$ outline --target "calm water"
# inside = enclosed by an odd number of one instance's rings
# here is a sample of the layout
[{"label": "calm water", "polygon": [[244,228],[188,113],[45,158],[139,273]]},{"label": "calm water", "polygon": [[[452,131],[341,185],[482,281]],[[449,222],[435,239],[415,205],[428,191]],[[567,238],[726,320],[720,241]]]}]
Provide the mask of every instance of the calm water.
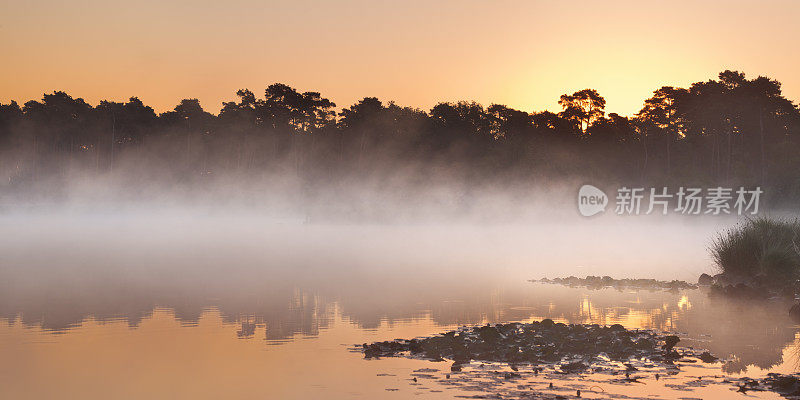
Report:
[{"label": "calm water", "polygon": [[[468,380],[444,379],[450,364],[398,358],[367,360],[352,347],[365,342],[430,335],[464,325],[552,318],[561,322],[612,324],[676,332],[687,338],[680,345],[706,348],[728,361],[711,365],[686,365],[677,377],[656,381],[648,376],[639,384],[620,384],[594,377],[570,377],[560,380],[552,393],[574,394],[575,387],[584,387],[584,398],[618,395],[657,398],[742,396],[721,383],[688,390],[684,384],[699,377],[761,376],[770,371],[793,372],[800,366],[800,349],[796,341],[800,327],[787,317],[785,304],[748,304],[709,298],[702,289],[677,292],[593,290],[525,282],[527,278],[587,273],[630,274],[635,265],[652,265],[635,276],[653,276],[664,279],[663,254],[671,252],[677,278],[691,279],[708,266],[703,243],[688,246],[712,228],[691,230],[660,250],[626,257],[620,248],[554,246],[549,242],[520,246],[531,236],[504,237],[537,231],[506,227],[442,231],[432,227],[307,227],[298,229],[279,224],[267,229],[259,223],[238,221],[235,230],[218,220],[200,224],[178,219],[153,225],[153,221],[100,218],[23,224],[6,219],[0,275],[0,398],[162,399],[273,398],[277,399],[340,398],[448,398],[485,393]],[[561,243],[570,233],[549,229],[546,235]],[[525,383],[543,391],[549,381],[544,378]],[[599,254],[613,254],[595,263],[579,261]],[[651,236],[665,235],[675,227],[651,232]],[[778,398],[774,394],[756,393],[757,398]]]}]

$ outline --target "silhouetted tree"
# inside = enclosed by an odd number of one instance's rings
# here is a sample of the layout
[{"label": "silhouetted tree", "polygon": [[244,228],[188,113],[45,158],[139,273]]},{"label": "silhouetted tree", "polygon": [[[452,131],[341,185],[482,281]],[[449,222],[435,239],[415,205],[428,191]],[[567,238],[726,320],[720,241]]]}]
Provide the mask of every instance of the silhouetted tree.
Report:
[{"label": "silhouetted tree", "polygon": [[678,109],[679,102],[687,96],[688,91],[684,89],[679,89],[669,86],[665,86],[653,92],[653,96],[645,101],[644,106],[637,115],[640,123],[645,126],[644,131],[649,135],[655,136],[657,141],[662,142],[665,153],[665,169],[667,174],[670,173],[672,165],[672,157],[671,152],[675,142],[683,136],[680,130],[681,121],[679,120]]},{"label": "silhouetted tree", "polygon": [[581,132],[585,132],[592,123],[603,116],[606,102],[604,98],[594,89],[584,89],[569,95],[565,94],[560,97],[559,104],[563,109],[561,116],[568,120],[575,121],[577,129]]},{"label": "silhouetted tree", "polygon": [[494,103],[487,108],[475,102],[438,103],[428,112],[366,97],[336,113],[335,104],[315,91],[301,92],[280,82],[267,86],[262,99],[246,88],[236,92],[236,100],[224,102],[218,116],[204,110],[197,99],[184,99],[172,110],[158,115],[135,96],[124,102],[104,100],[94,107],[61,91],[45,94],[40,101],[0,105],[0,170],[5,176],[3,180],[15,188],[36,187],[40,177],[49,179],[38,187],[57,187],[48,183],[69,181],[71,170],[84,169],[111,173],[117,183],[138,166],[147,165],[147,179],[181,182],[190,187],[200,181],[233,172],[257,179],[276,179],[293,182],[311,197],[317,185],[332,185],[342,179],[367,180],[386,186],[396,177],[424,180],[441,173],[450,181],[474,185],[569,176],[589,177],[598,181],[628,182],[648,177],[667,184],[703,184],[769,185],[774,195],[788,200],[800,198],[800,112],[795,104],[783,96],[780,83],[767,77],[749,79],[738,71],[723,71],[714,79],[692,84],[689,88],[663,87],[655,91],[635,116],[630,118],[612,113],[605,115],[605,100],[591,88],[560,96],[561,112],[531,113]]}]

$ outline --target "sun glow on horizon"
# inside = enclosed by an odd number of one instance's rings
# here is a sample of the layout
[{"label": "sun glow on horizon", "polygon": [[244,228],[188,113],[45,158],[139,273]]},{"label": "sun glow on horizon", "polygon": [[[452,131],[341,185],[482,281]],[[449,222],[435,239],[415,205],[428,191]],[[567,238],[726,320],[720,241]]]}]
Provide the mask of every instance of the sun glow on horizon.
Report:
[{"label": "sun glow on horizon", "polygon": [[[787,98],[800,100],[800,78],[795,74],[800,56],[790,51],[800,29],[794,22],[800,14],[800,3],[774,0],[769,4],[739,1],[723,9],[714,4],[683,1],[667,6],[625,0],[581,5],[540,2],[420,2],[402,4],[353,0],[327,3],[238,0],[224,5],[208,0],[168,3],[146,1],[135,5],[119,1],[91,1],[81,8],[65,3],[6,3],[0,9],[7,18],[0,30],[0,49],[11,62],[0,64],[0,102],[38,100],[43,93],[61,89],[94,105],[103,99],[122,101],[134,95],[160,112],[170,110],[184,98],[198,98],[205,109],[217,113],[223,101],[233,100],[237,89],[248,88],[258,95],[272,82],[286,83],[302,91],[319,91],[342,109],[369,95],[426,111],[439,102],[476,101],[486,106],[495,103],[527,111],[559,111],[558,96],[586,88],[594,88],[607,99],[606,112],[633,116],[653,91],[664,85],[683,86],[713,78],[724,69],[740,70],[752,77],[765,74],[782,82]],[[752,27],[746,33],[739,28],[744,25]]]}]

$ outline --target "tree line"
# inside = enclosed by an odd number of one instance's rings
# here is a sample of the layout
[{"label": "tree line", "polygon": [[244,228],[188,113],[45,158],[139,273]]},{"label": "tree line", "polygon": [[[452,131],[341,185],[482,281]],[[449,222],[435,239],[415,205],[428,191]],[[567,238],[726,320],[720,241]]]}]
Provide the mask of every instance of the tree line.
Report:
[{"label": "tree line", "polygon": [[183,99],[173,110],[158,114],[135,96],[124,102],[102,101],[95,107],[62,91],[44,94],[41,100],[0,105],[0,169],[5,178],[1,186],[10,191],[34,187],[39,182],[65,182],[76,174],[91,173],[140,179],[189,183],[237,175],[290,178],[309,184],[328,183],[344,179],[381,179],[398,176],[422,182],[436,176],[469,184],[542,181],[563,177],[647,185],[732,184],[769,186],[779,198],[800,199],[800,109],[782,94],[780,82],[767,77],[747,78],[744,73],[725,70],[715,79],[695,83],[687,88],[665,86],[655,91],[636,115],[629,117],[605,112],[606,101],[596,90],[586,89],[560,96],[561,112],[526,112],[495,103],[487,107],[474,102],[440,103],[426,111],[368,97],[338,111],[334,103],[317,92],[301,92],[280,82],[268,86],[261,97],[247,89],[238,90],[236,101],[225,102],[217,116],[204,110],[197,99]]}]

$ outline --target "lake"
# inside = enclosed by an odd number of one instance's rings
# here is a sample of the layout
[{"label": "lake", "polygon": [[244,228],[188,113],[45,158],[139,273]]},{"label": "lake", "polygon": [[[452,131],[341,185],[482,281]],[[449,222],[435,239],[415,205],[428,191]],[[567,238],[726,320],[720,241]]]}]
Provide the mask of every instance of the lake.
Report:
[{"label": "lake", "polygon": [[[763,376],[769,372],[793,373],[800,366],[799,327],[787,314],[788,305],[774,302],[748,303],[710,297],[705,289],[666,291],[573,288],[527,281],[531,278],[596,275],[694,280],[712,267],[704,249],[711,234],[727,221],[698,224],[681,221],[613,224],[596,220],[580,227],[556,221],[527,225],[326,225],[268,219],[250,215],[178,213],[119,214],[112,213],[18,214],[3,216],[0,285],[0,397],[19,399],[66,398],[168,399],[265,398],[285,399],[416,398],[436,399],[501,394],[507,397],[529,390],[572,396],[580,388],[584,398],[690,398],[743,396],[724,377]],[[680,373],[657,380],[645,370],[637,383],[621,383],[602,375],[528,377],[512,382],[492,378],[494,371],[506,371],[509,366],[475,363],[464,374],[450,374],[450,363],[402,358],[365,359],[356,346],[369,342],[433,335],[465,325],[546,319],[567,323],[621,324],[626,327],[675,332],[682,337],[681,345],[707,349],[725,362],[681,365]],[[775,393],[754,393],[756,398],[779,398]]]}]

